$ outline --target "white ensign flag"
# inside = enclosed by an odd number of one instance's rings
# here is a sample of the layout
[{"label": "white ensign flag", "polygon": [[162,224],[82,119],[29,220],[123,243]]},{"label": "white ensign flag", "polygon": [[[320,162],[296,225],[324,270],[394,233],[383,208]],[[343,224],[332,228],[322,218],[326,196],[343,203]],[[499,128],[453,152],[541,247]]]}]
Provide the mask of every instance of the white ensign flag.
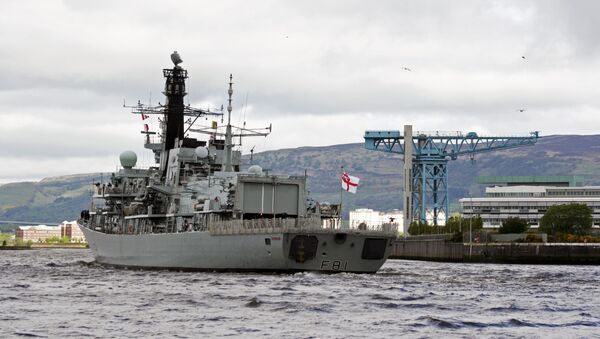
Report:
[{"label": "white ensign flag", "polygon": [[347,191],[354,194],[357,192],[357,188],[359,183],[360,178],[348,175],[348,173],[344,172],[341,178],[341,182],[343,190]]}]

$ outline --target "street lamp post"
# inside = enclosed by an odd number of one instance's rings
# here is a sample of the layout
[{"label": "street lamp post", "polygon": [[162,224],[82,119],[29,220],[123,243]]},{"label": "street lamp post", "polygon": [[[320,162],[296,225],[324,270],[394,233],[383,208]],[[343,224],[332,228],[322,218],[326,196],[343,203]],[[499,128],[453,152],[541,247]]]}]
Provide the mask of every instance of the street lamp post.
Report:
[{"label": "street lamp post", "polygon": [[469,241],[470,247],[469,254],[469,258],[471,258],[472,254],[472,220],[474,212],[474,208],[472,199],[472,195],[470,194],[471,213],[469,220]]}]

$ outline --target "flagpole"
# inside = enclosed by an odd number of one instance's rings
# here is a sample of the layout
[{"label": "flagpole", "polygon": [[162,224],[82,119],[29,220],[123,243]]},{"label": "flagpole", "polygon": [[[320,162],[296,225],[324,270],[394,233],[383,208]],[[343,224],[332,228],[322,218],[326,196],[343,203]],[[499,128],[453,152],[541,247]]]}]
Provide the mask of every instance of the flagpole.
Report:
[{"label": "flagpole", "polygon": [[[340,185],[340,197],[339,216],[339,227],[341,230],[342,226],[342,214],[343,196],[343,185]],[[341,171],[343,177],[344,171],[344,170],[343,166],[341,166]]]}]

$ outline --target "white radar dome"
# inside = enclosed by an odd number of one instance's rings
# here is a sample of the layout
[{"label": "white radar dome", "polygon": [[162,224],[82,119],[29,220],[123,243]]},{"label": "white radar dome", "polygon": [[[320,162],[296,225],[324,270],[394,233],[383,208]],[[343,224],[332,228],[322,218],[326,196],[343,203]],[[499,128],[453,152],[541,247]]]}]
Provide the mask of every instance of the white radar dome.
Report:
[{"label": "white radar dome", "polygon": [[196,148],[195,149],[195,154],[196,154],[198,158],[204,158],[208,157],[209,153],[208,149],[205,147],[200,146]]},{"label": "white radar dome", "polygon": [[262,168],[258,165],[253,165],[248,168],[248,172],[251,174],[260,175],[262,174]]},{"label": "white radar dome", "polygon": [[123,168],[130,169],[136,165],[137,160],[137,156],[135,152],[131,151],[125,151],[120,154],[120,162]]}]

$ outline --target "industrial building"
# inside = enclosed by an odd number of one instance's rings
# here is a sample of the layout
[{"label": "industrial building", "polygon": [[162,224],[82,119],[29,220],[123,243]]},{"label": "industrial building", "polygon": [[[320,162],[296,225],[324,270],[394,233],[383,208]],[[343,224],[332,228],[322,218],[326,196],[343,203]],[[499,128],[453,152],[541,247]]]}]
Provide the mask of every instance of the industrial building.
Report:
[{"label": "industrial building", "polygon": [[475,197],[463,198],[459,200],[464,217],[478,216],[482,218],[484,227],[500,227],[503,221],[511,217],[517,217],[525,220],[534,227],[539,226],[540,220],[550,206],[575,203],[584,204],[592,208],[593,225],[596,227],[600,226],[600,186],[575,186],[580,179],[576,177],[560,176],[544,177],[490,177],[478,178],[477,182],[492,185],[485,188],[485,197]]}]

